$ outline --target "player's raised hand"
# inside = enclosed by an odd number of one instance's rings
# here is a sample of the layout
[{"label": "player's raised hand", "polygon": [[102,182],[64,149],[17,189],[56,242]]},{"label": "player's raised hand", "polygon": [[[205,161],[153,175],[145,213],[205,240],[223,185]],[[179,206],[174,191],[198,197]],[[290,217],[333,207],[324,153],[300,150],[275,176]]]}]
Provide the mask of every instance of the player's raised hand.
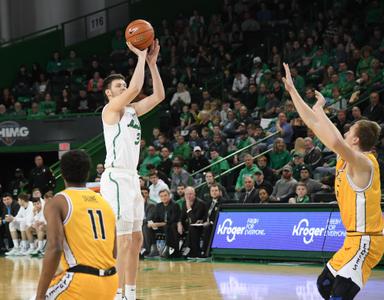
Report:
[{"label": "player's raised hand", "polygon": [[126,42],[127,45],[130,50],[131,51],[137,55],[138,57],[142,57],[145,58],[147,54],[147,49],[141,50],[140,50],[132,45],[130,42]]},{"label": "player's raised hand", "polygon": [[151,66],[156,65],[157,60],[160,49],[160,47],[158,39],[155,39],[149,49],[149,51],[146,58],[147,63]]},{"label": "player's raised hand", "polygon": [[326,101],[324,97],[320,92],[316,90],[315,92],[315,96],[317,100],[317,101],[313,107],[313,110],[316,111],[317,109],[321,109],[322,110],[326,103]]},{"label": "player's raised hand", "polygon": [[286,74],[284,78],[283,76],[283,80],[285,87],[285,89],[289,92],[293,91],[295,88],[290,71],[288,64],[284,63],[283,64],[285,71]]}]

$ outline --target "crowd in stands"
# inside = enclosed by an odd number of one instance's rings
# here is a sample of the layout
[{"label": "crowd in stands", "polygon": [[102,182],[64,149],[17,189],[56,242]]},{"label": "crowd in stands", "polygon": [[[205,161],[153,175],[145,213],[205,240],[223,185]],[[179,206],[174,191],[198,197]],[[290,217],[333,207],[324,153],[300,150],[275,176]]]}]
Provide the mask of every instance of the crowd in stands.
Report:
[{"label": "crowd in stands", "polygon": [[[191,257],[206,255],[210,232],[218,205],[226,203],[303,203],[334,200],[333,187],[336,158],[305,125],[297,113],[282,82],[282,61],[289,63],[295,85],[305,101],[312,107],[316,100],[314,91],[318,90],[325,96],[327,103],[326,112],[343,135],[355,121],[369,119],[384,125],[384,108],[382,103],[384,87],[384,42],[383,25],[384,5],[377,0],[349,1],[275,1],[238,1],[223,0],[222,10],[207,17],[195,10],[191,16],[180,15],[172,22],[164,20],[155,30],[161,46],[159,65],[166,90],[167,100],[159,112],[160,126],[153,129],[153,139],[141,141],[139,173],[141,177],[142,193],[146,203],[146,217],[144,225],[144,251],[151,256],[159,254],[156,240],[164,240],[168,250],[166,256],[174,253],[178,254],[180,241],[184,241]],[[56,51],[44,71],[36,64],[30,70],[22,66],[12,88],[4,89],[0,101],[0,117],[6,114],[36,116],[77,112],[90,112],[99,109],[104,103],[101,88],[104,77],[114,72],[125,74],[129,82],[135,66],[135,56],[127,51],[122,30],[117,30],[111,44],[112,50],[110,57],[79,58],[73,49],[64,60]],[[147,77],[140,97],[150,94],[152,89],[151,79]],[[384,140],[373,150],[379,161],[383,160]],[[99,164],[96,178],[100,178],[103,166]],[[234,171],[223,173],[235,167]]]}]

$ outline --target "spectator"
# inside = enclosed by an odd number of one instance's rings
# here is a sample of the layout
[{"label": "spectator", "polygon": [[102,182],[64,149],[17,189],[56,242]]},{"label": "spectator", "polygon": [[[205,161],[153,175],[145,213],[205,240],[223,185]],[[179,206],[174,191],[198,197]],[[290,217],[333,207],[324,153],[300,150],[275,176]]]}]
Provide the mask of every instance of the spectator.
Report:
[{"label": "spectator", "polygon": [[186,186],[182,183],[180,183],[177,187],[176,193],[173,198],[180,207],[180,209],[185,201],[184,194],[185,194],[185,190]]},{"label": "spectator", "polygon": [[177,85],[177,90],[174,94],[171,100],[170,104],[176,111],[181,112],[183,106],[185,105],[189,105],[191,102],[191,96],[189,92],[190,91],[187,91],[184,84],[180,82]]},{"label": "spectator", "polygon": [[208,211],[205,203],[201,200],[196,198],[195,189],[189,186],[185,190],[185,199],[186,201],[181,210],[181,223],[178,227],[179,235],[186,231],[188,232],[186,239],[189,250],[190,248],[189,257],[195,258],[201,257],[202,253],[201,252],[200,241],[202,237],[203,233],[203,226],[201,226],[207,219],[207,215]]},{"label": "spectator", "polygon": [[[255,181],[254,186],[255,184],[255,189],[260,189],[261,187],[265,188],[268,192],[269,196],[273,191],[273,187],[271,183],[269,181],[265,180],[264,176],[263,171],[259,170],[257,170],[254,175],[254,179]],[[258,200],[257,202],[259,202]]]},{"label": "spectator", "polygon": [[37,188],[44,194],[49,191],[53,191],[55,186],[55,178],[52,173],[50,169],[44,165],[44,162],[42,156],[38,155],[35,158],[35,163],[36,167],[35,168],[31,170],[29,177],[29,189],[31,190],[35,188]]},{"label": "spectator", "polygon": [[93,182],[100,182],[101,178],[102,175],[105,169],[104,166],[104,164],[100,163],[98,163],[96,167],[96,174],[93,180]]},{"label": "spectator", "polygon": [[174,150],[173,155],[174,156],[180,156],[186,161],[190,159],[191,155],[191,149],[188,143],[185,142],[184,136],[183,136],[180,134],[177,138],[177,145]]},{"label": "spectator", "polygon": [[52,58],[49,62],[48,60],[47,68],[47,72],[50,74],[57,74],[63,70],[64,69],[64,65],[61,59],[60,54],[58,51],[54,51],[52,55]]},{"label": "spectator", "polygon": [[271,184],[275,182],[275,176],[273,170],[269,167],[268,166],[268,159],[266,155],[262,155],[257,158],[257,165],[258,167],[263,173],[265,180],[271,183]]},{"label": "spectator", "polygon": [[212,185],[216,185],[220,188],[221,197],[226,200],[229,198],[226,190],[225,187],[220,184],[221,183],[216,182],[213,173],[210,171],[206,172],[205,173],[205,184],[198,189],[198,197],[206,203],[209,203],[211,200],[210,192],[210,188]]},{"label": "spectator", "polygon": [[245,167],[241,170],[236,182],[235,190],[238,192],[240,192],[244,187],[244,178],[247,176],[253,176],[259,169],[255,163],[254,165],[254,160],[252,156],[253,155],[247,154],[244,157],[244,161]]},{"label": "spectator", "polygon": [[[211,170],[214,176],[220,175],[221,174],[227,170],[231,169],[228,163],[227,160],[222,160],[224,159],[220,156],[219,155],[218,150],[215,148],[211,148],[210,151],[211,160],[210,162],[212,166],[211,165]],[[221,161],[218,163],[216,162]]]},{"label": "spectator", "polygon": [[7,216],[11,216],[15,217],[17,214],[20,208],[19,204],[13,200],[11,193],[6,193],[2,195],[2,201],[3,205],[0,205],[1,210],[0,219],[0,253],[4,253],[10,250],[13,246],[12,238],[9,227],[9,222],[5,221]]},{"label": "spectator", "polygon": [[24,190],[27,186],[28,185],[28,181],[25,177],[23,172],[20,168],[16,168],[15,171],[14,178],[11,182],[8,188],[8,191],[10,191],[12,195],[13,198],[17,198],[18,195],[22,192],[24,192]]},{"label": "spectator", "polygon": [[168,176],[166,177],[170,177],[172,166],[172,160],[169,158],[170,154],[169,150],[167,147],[163,147],[160,152],[161,161],[160,162],[158,166],[158,170],[162,172]]},{"label": "spectator", "polygon": [[270,195],[266,188],[262,187],[260,187],[258,191],[258,195],[260,200],[260,203],[268,203],[273,202],[273,199],[271,199]]},{"label": "spectator", "polygon": [[[155,236],[155,233],[163,233],[165,236],[165,241],[166,245],[160,254],[162,257],[169,258],[179,257],[179,238],[177,230],[177,225],[180,219],[180,208],[175,202],[171,200],[170,193],[168,189],[160,191],[158,196],[162,201],[156,205],[153,221],[148,221],[147,225],[152,231],[152,236]],[[157,255],[154,245],[152,243],[151,250],[150,257]],[[156,241],[156,237],[151,239]]]},{"label": "spectator", "polygon": [[285,144],[283,139],[281,138],[277,138],[274,143],[273,145],[273,149],[269,154],[269,160],[270,158],[269,165],[270,167],[274,172],[276,174],[280,173],[281,169],[287,164],[290,162],[290,155],[286,148],[286,144]]},{"label": "spectator", "polygon": [[72,49],[69,53],[69,58],[63,61],[63,68],[71,74],[73,74],[74,71],[81,70],[83,67],[83,62],[81,58],[77,57],[76,51]]},{"label": "spectator", "polygon": [[304,159],[304,163],[308,166],[309,166],[311,170],[313,170],[317,167],[321,165],[322,161],[322,154],[321,150],[317,147],[314,146],[312,138],[308,137],[305,138],[305,143],[306,153]]},{"label": "spectator", "polygon": [[330,187],[326,185],[325,185],[318,181],[311,178],[309,177],[311,176],[310,171],[306,166],[303,166],[300,171],[300,182],[301,182],[306,185],[307,191],[307,192],[310,196],[313,192],[314,193],[324,190],[330,190]]},{"label": "spectator", "polygon": [[150,199],[149,194],[149,189],[145,187],[141,187],[141,194],[144,200],[144,218],[142,227],[143,235],[143,239],[142,254],[147,255],[152,251],[155,252],[156,248],[155,241],[154,241],[151,227],[147,226],[149,221],[154,219],[155,215],[155,203],[157,203]]},{"label": "spectator", "polygon": [[141,164],[139,170],[139,174],[142,176],[147,176],[149,175],[149,171],[147,167],[150,164],[155,166],[156,167],[160,164],[161,160],[161,159],[156,152],[156,150],[154,146],[149,146],[148,149],[148,153]]},{"label": "spectator", "polygon": [[245,93],[248,87],[249,80],[248,79],[239,69],[237,72],[236,70],[235,76],[232,87],[232,92],[233,92],[237,95]]},{"label": "spectator", "polygon": [[75,111],[75,109],[71,94],[68,88],[64,88],[62,91],[61,97],[60,97],[58,102],[57,103],[57,113],[63,113],[61,114],[69,113]]},{"label": "spectator", "polygon": [[239,201],[239,203],[258,203],[259,201],[258,195],[258,191],[255,187],[255,183],[253,177],[251,176],[245,176],[244,179],[244,186],[245,190],[241,195]]},{"label": "spectator", "polygon": [[366,108],[364,111],[363,115],[369,119],[369,120],[374,121],[380,124],[383,123],[384,119],[384,107],[380,102],[380,98],[379,93],[375,92],[372,92],[369,97],[370,99],[370,103]]},{"label": "spectator", "polygon": [[348,123],[346,111],[345,110],[341,110],[337,112],[337,118],[334,124],[340,132],[343,136],[345,132],[345,130],[344,129],[346,124]]},{"label": "spectator", "polygon": [[169,187],[165,184],[163,180],[159,179],[158,175],[157,173],[153,173],[149,175],[149,180],[151,183],[151,185],[149,187],[149,195],[150,199],[156,202],[156,203],[160,203],[161,199],[160,198],[159,192],[163,190],[169,190]]},{"label": "spectator", "polygon": [[[9,228],[11,235],[14,247],[10,251],[5,254],[8,256],[13,256],[26,255],[34,251],[33,236],[27,233],[29,228],[32,224],[33,216],[33,204],[29,200],[27,194],[20,194],[18,197],[18,201],[20,208],[16,216],[8,215],[5,216],[5,221],[9,224]],[[21,243],[19,243],[18,234],[19,230],[21,234]]]},{"label": "spectator", "polygon": [[310,197],[308,196],[308,192],[307,187],[305,183],[299,182],[296,186],[296,196],[289,199],[289,203],[291,204],[302,203],[309,203],[310,201]]},{"label": "spectator", "polygon": [[286,145],[290,145],[292,141],[293,133],[292,125],[287,122],[287,118],[285,113],[281,112],[278,116],[278,120],[276,122],[276,130],[280,131],[280,135],[283,139],[283,140]]},{"label": "spectator", "polygon": [[[192,174],[204,168],[209,165],[209,162],[207,158],[206,158],[202,155],[202,151],[200,146],[195,146],[193,149],[193,156],[190,160],[188,164],[188,172]],[[200,176],[201,178],[201,174],[199,174]]]},{"label": "spectator", "polygon": [[291,163],[293,174],[293,178],[298,181],[300,181],[300,173],[301,169],[305,166],[304,161],[304,157],[305,155],[299,152],[295,152],[293,155],[293,158]]},{"label": "spectator", "polygon": [[159,179],[160,179],[168,186],[170,186],[170,179],[166,174],[161,171],[160,171],[153,165],[148,163],[147,168],[149,170],[149,174],[157,173],[155,174],[157,174]]},{"label": "spectator", "polygon": [[192,178],[189,173],[185,170],[183,169],[181,164],[177,162],[173,162],[173,170],[171,182],[171,189],[172,193],[175,193],[177,189],[177,186],[182,183],[183,184],[187,186],[193,186],[194,182]]},{"label": "spectator", "polygon": [[209,149],[216,148],[220,156],[224,157],[227,153],[227,145],[223,140],[222,135],[219,133],[213,135],[213,140],[211,144],[209,145]]},{"label": "spectator", "polygon": [[85,89],[80,89],[79,92],[79,94],[75,102],[76,111],[79,113],[84,113],[91,112],[92,108],[93,108],[93,104],[89,98],[87,93]]},{"label": "spectator", "polygon": [[282,174],[281,179],[278,180],[275,185],[272,193],[271,198],[273,201],[282,202],[287,202],[294,192],[297,182],[296,180],[292,178],[292,168],[288,165],[287,165],[282,168]]},{"label": "spectator", "polygon": [[225,203],[227,200],[222,197],[222,193],[220,187],[216,184],[212,184],[209,189],[210,193],[210,200],[207,204],[208,211],[207,212],[207,218],[203,224],[204,225],[203,230],[203,256],[208,256],[209,247],[209,243],[211,236],[214,223],[216,219],[219,208],[219,206]]},{"label": "spectator", "polygon": [[50,93],[46,93],[44,97],[44,101],[40,102],[39,106],[39,110],[47,115],[54,115],[56,112],[56,103],[53,101],[51,96]]}]

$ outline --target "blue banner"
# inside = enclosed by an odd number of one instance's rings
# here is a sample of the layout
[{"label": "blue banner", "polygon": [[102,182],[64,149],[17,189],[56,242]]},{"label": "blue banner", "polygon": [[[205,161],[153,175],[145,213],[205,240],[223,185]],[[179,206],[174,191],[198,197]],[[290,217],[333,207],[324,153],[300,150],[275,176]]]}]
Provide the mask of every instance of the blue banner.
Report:
[{"label": "blue banner", "polygon": [[212,244],[212,248],[229,249],[279,250],[306,251],[326,251],[333,252],[338,250],[342,246],[346,233],[340,217],[340,212],[262,212],[220,212],[216,227]]}]

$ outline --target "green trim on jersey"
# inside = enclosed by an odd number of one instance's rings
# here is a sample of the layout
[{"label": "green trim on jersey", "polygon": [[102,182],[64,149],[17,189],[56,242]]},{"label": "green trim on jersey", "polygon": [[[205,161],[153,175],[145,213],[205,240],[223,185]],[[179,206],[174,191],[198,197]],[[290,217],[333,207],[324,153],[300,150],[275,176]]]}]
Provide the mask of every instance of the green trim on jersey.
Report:
[{"label": "green trim on jersey", "polygon": [[114,137],[113,142],[113,153],[114,159],[112,163],[112,167],[114,167],[114,162],[116,159],[116,148],[115,150],[116,146],[115,145],[117,137],[121,134],[121,130],[120,123],[118,123],[118,132],[116,136]]},{"label": "green trim on jersey", "polygon": [[120,217],[120,207],[119,190],[119,186],[118,182],[111,177],[111,173],[109,173],[109,178],[111,181],[112,182],[116,185],[117,193],[117,219],[121,218]]}]

